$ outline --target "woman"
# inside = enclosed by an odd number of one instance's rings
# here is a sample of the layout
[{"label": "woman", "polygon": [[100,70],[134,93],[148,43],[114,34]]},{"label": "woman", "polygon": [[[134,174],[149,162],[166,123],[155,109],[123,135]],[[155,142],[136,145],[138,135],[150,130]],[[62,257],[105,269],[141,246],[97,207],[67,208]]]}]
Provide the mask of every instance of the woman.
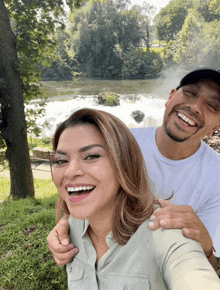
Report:
[{"label": "woman", "polygon": [[153,232],[148,229],[149,218],[158,204],[149,191],[143,157],[136,140],[127,128],[119,119],[105,112],[89,109],[83,109],[76,112],[60,125],[56,131],[53,139],[54,157],[53,180],[60,194],[57,210],[59,220],[63,211],[69,215],[70,235],[72,242],[79,250],[72,262],[67,265],[69,289],[112,289],[139,289],[176,289],[220,289],[219,279],[207,260],[199,243],[183,236],[181,230],[158,230]]}]

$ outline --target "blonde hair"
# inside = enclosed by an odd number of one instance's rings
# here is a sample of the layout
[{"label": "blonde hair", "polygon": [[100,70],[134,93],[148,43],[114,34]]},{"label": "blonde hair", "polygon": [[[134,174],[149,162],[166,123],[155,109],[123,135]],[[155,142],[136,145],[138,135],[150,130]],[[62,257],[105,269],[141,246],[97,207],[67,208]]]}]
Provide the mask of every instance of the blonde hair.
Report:
[{"label": "blonde hair", "polygon": [[[129,130],[121,120],[114,116],[108,113],[103,111],[85,108],[77,111],[74,113],[58,127],[54,135],[53,142],[53,149],[56,150],[60,136],[66,128],[84,124],[92,124],[97,127],[106,143],[109,156],[113,165],[117,171],[118,181],[120,185],[120,190],[117,197],[117,202],[114,216],[113,217],[112,229],[114,238],[118,244],[124,245],[144,221],[150,217],[154,209],[154,205],[156,202],[149,190],[145,163],[139,145]],[[60,219],[62,215],[62,209],[66,214],[70,214],[66,204],[63,199],[59,197],[57,208],[57,218]]]}]

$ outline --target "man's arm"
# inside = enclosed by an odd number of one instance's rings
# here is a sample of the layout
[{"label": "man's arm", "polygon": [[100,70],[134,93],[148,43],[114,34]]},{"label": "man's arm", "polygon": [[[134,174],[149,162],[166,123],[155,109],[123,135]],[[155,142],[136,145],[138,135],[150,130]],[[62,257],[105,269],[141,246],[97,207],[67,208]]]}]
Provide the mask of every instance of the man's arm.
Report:
[{"label": "man's arm", "polygon": [[55,261],[59,266],[64,265],[72,261],[73,258],[79,250],[77,248],[76,249],[72,243],[70,243],[69,233],[68,216],[64,216],[57,224],[47,237],[47,241],[49,248],[53,255]]},{"label": "man's arm", "polygon": [[[194,211],[190,206],[177,206],[173,204],[168,201],[162,200],[160,199],[159,201],[162,207],[160,210],[154,212],[153,216],[150,219],[149,227],[151,230],[155,230],[161,227],[168,229],[182,229],[183,235],[189,238],[199,241],[202,246],[204,252],[207,257],[211,257],[210,256],[212,252],[213,243],[208,231],[197,215]],[[209,261],[213,267],[217,272],[219,263],[218,265],[219,260],[214,255]]]}]

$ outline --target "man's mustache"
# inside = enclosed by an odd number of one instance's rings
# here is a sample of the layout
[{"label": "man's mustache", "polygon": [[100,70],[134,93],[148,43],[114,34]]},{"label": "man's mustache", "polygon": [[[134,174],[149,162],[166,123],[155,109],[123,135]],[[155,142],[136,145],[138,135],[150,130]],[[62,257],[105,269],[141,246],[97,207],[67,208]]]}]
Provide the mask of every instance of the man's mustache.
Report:
[{"label": "man's mustache", "polygon": [[189,107],[187,107],[178,105],[174,107],[171,113],[175,112],[176,111],[186,112],[187,114],[193,118],[196,122],[198,127],[203,127],[204,123],[204,120],[199,116],[193,112],[192,111]]}]

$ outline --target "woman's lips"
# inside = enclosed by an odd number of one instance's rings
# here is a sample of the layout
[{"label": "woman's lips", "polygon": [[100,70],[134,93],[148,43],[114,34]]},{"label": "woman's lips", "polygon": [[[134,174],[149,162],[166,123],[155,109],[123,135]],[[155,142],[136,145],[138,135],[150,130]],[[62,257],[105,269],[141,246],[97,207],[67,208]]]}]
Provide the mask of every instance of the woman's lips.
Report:
[{"label": "woman's lips", "polygon": [[77,194],[73,196],[74,195],[69,196],[69,200],[72,202],[79,202],[83,200],[89,196],[92,192],[93,190],[88,193],[86,194],[79,194],[81,195]]},{"label": "woman's lips", "polygon": [[77,202],[81,201],[89,196],[95,188],[95,186],[93,185],[78,184],[74,186],[67,185],[67,189],[69,196],[69,200],[73,202]]}]

